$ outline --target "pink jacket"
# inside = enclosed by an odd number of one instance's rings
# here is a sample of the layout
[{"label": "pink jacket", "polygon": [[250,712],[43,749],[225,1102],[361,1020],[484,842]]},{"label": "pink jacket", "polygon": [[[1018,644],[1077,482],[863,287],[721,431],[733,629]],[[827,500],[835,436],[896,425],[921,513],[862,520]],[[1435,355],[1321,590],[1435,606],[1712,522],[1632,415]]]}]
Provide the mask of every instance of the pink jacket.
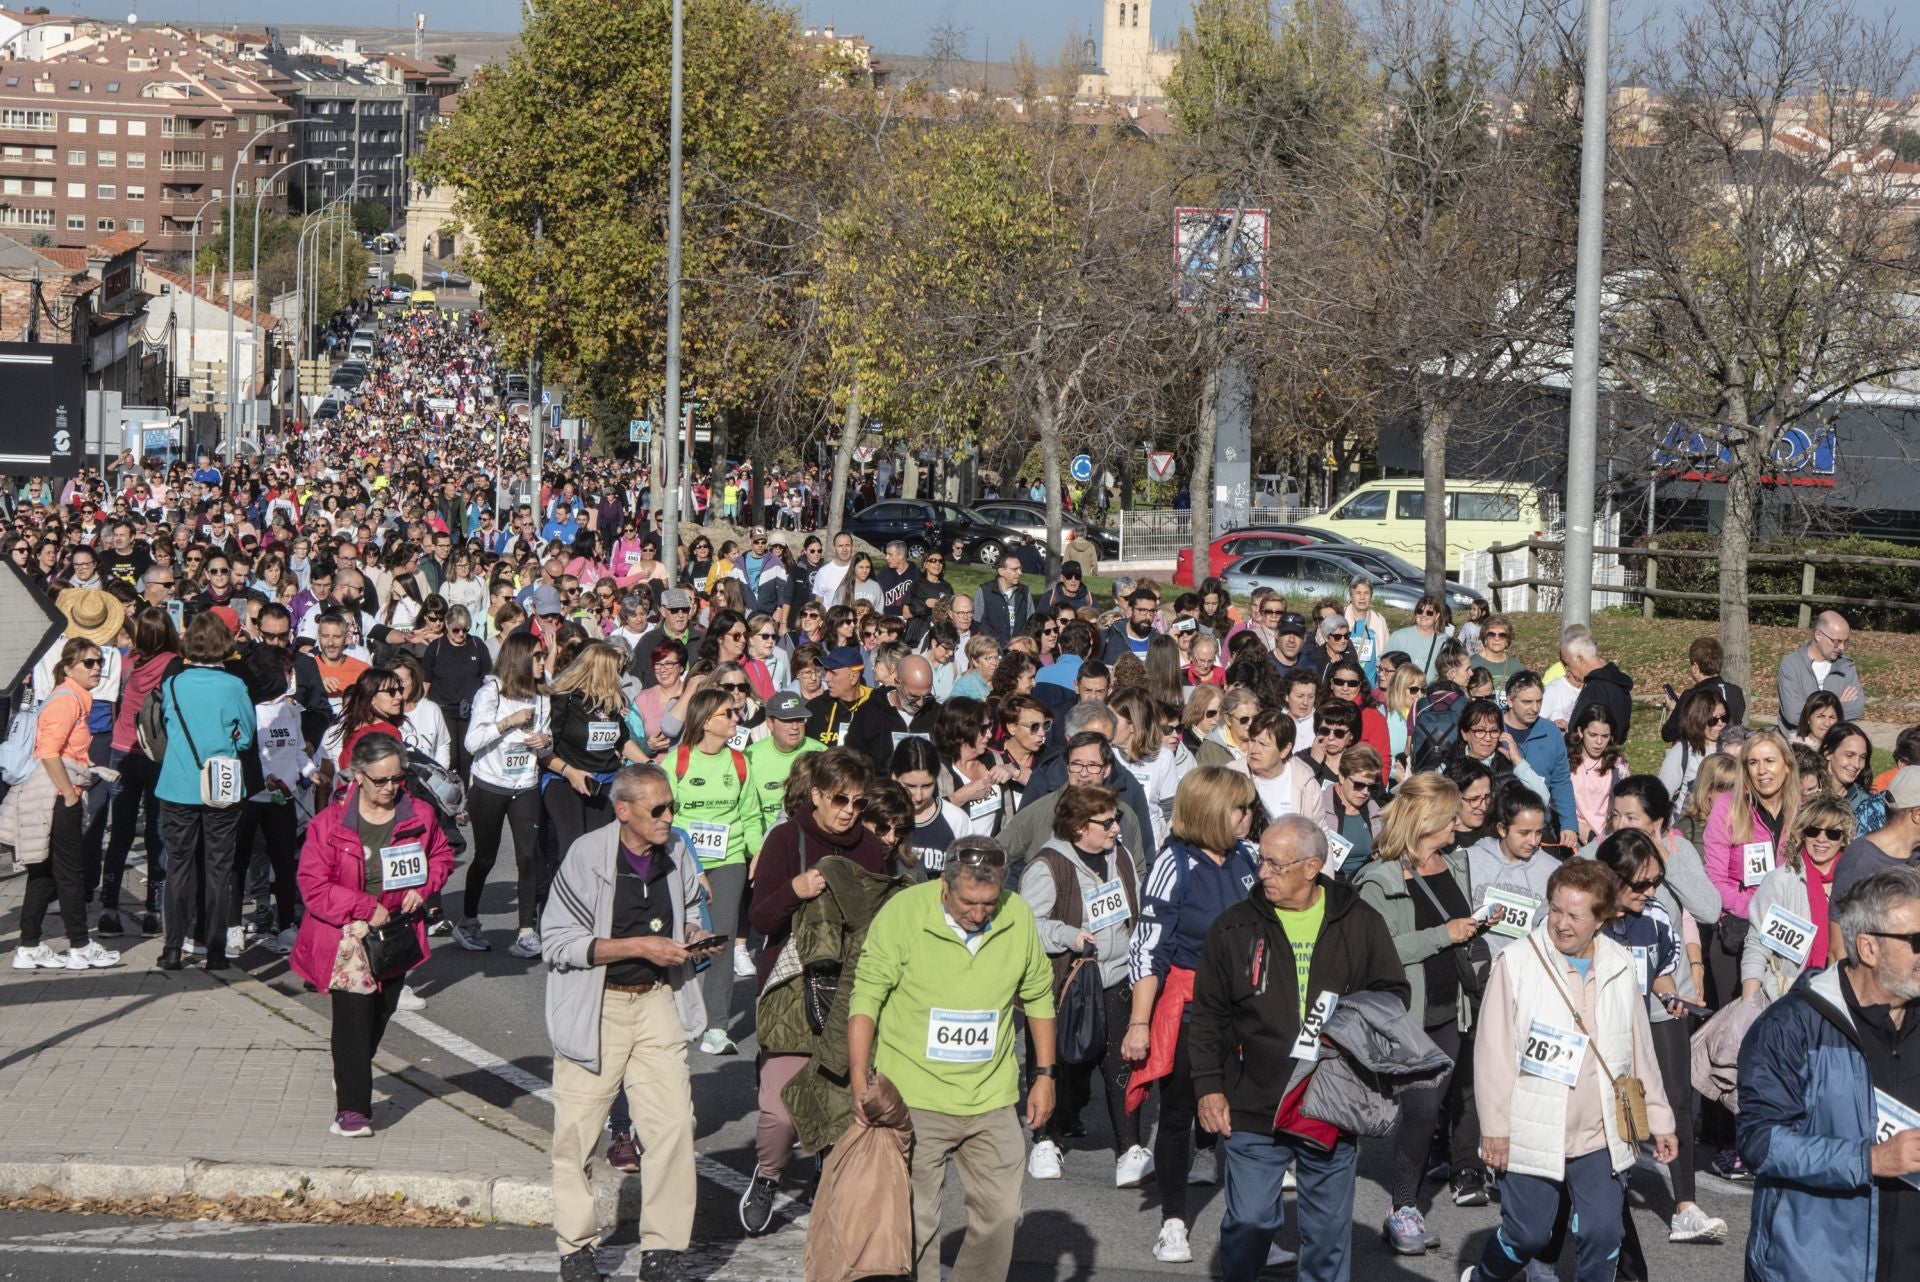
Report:
[{"label": "pink jacket", "polygon": [[[1719,891],[1725,911],[1744,920],[1749,916],[1749,905],[1758,888],[1744,886],[1742,851],[1740,845],[1733,840],[1730,812],[1732,793],[1727,793],[1716,799],[1702,834],[1701,851],[1707,877]],[[1770,842],[1773,835],[1757,808],[1752,815],[1752,842]]]},{"label": "pink jacket", "polygon": [[[349,920],[370,920],[377,906],[383,905],[394,915],[400,911],[405,891],[388,891],[377,898],[365,892],[365,858],[354,819],[358,787],[350,788],[341,802],[324,808],[309,824],[297,872],[297,882],[306,909],[290,960],[291,970],[324,992],[328,989],[343,928]],[[428,857],[428,881],[420,890],[429,902],[438,894],[452,873],[456,858],[430,807],[402,795],[390,841],[421,840]],[[414,926],[424,959],[430,950],[424,920],[416,918]]]}]

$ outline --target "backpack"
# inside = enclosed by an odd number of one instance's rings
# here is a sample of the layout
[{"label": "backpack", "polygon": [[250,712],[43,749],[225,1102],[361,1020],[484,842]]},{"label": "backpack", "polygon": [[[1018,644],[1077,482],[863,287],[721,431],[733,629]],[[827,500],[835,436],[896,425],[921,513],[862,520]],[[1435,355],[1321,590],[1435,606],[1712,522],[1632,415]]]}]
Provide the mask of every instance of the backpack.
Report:
[{"label": "backpack", "polygon": [[[691,744],[683,741],[680,746],[675,758],[675,782],[684,781],[689,768],[692,749]],[[744,754],[736,749],[728,748],[737,778],[742,787],[746,784],[748,768]]]},{"label": "backpack", "polygon": [[153,696],[158,692],[150,692],[137,714],[135,723],[137,747],[150,761],[157,763],[161,761],[166,751],[168,740],[162,699]]}]

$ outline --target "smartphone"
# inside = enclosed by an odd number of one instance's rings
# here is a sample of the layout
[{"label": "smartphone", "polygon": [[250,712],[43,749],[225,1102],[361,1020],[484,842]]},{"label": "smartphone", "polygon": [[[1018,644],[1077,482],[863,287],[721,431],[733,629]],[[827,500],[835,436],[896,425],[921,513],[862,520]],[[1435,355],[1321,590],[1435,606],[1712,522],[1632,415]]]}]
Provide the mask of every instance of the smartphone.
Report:
[{"label": "smartphone", "polygon": [[1676,1007],[1688,1014],[1703,1020],[1709,1019],[1715,1014],[1713,1010],[1703,1005],[1676,996],[1670,999],[1664,999],[1670,1008]]},{"label": "smartphone", "polygon": [[604,785],[596,778],[590,776],[586,781],[586,790],[585,795],[589,797],[598,797],[604,792]]},{"label": "smartphone", "polygon": [[1679,697],[1674,687],[1671,683],[1665,683],[1662,688],[1669,699],[1677,702]]},{"label": "smartphone", "polygon": [[686,945],[687,951],[691,953],[699,953],[719,951],[731,942],[731,935],[719,934]]}]

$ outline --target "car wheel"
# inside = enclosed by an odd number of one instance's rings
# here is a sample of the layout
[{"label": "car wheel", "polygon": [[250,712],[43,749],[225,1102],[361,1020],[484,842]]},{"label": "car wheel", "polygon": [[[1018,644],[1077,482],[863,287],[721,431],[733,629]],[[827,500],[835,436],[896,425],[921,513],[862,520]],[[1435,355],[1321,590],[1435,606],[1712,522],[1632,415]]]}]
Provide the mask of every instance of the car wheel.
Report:
[{"label": "car wheel", "polygon": [[925,556],[930,549],[923,539],[909,539],[906,543],[906,551],[909,558],[917,561]]},{"label": "car wheel", "polygon": [[977,562],[990,568],[997,567],[1002,557],[1003,547],[999,539],[990,537],[984,540],[977,546],[975,558]]}]

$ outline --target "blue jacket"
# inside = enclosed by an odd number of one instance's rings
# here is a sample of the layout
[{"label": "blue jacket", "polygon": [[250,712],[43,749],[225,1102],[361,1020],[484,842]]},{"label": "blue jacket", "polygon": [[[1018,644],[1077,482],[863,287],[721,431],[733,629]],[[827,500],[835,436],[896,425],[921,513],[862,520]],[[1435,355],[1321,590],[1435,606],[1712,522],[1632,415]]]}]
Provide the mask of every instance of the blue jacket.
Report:
[{"label": "blue jacket", "polygon": [[189,746],[189,736],[201,762],[215,755],[244,756],[253,745],[256,732],[254,705],[243,680],[216,667],[191,666],[161,682],[151,697],[161,699],[168,740],[155,790],[158,799],[182,805],[200,805],[199,767]]},{"label": "blue jacket", "polygon": [[1258,856],[1252,844],[1242,841],[1224,865],[1217,865],[1207,855],[1178,838],[1169,838],[1151,865],[1142,896],[1142,907],[1130,949],[1130,976],[1136,983],[1148,976],[1163,979],[1172,967],[1196,969],[1202,947],[1216,919],[1228,909],[1245,902],[1257,881]]},{"label": "blue jacket", "polygon": [[1840,968],[1808,971],[1788,994],[1766,1010],[1747,1033],[1738,1058],[1737,1146],[1756,1178],[1746,1256],[1746,1277],[1752,1282],[1788,1282],[1817,1274],[1831,1282],[1872,1282],[1877,1259],[1878,1197],[1870,1172],[1875,1119],[1873,1089],[1844,996],[1839,992]]},{"label": "blue jacket", "polygon": [[1541,716],[1527,732],[1515,729],[1509,720],[1503,720],[1503,730],[1513,735],[1523,757],[1546,782],[1554,825],[1547,834],[1557,838],[1558,831],[1575,827],[1577,812],[1570,780],[1570,771],[1565,740],[1557,724]]}]

